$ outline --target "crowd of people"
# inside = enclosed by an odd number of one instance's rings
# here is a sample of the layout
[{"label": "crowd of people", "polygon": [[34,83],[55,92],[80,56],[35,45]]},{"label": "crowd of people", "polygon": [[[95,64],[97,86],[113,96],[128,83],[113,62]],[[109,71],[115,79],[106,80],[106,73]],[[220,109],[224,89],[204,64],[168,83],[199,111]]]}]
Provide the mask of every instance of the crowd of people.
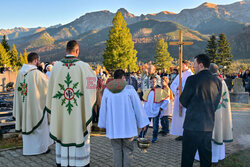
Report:
[{"label": "crowd of people", "polygon": [[[28,64],[24,64],[18,74],[15,88],[13,114],[16,119],[16,130],[22,132],[23,142],[23,155],[36,155],[50,152],[49,147],[55,141],[56,159],[57,166],[90,166],[90,134],[92,122],[97,123],[98,127],[106,129],[106,136],[110,139],[113,152],[113,163],[115,167],[123,166],[127,167],[131,166],[133,155],[134,146],[133,142],[140,138],[145,138],[150,124],[153,125],[152,144],[158,142],[158,134],[164,136],[175,135],[177,141],[182,141],[182,166],[192,167],[194,159],[200,160],[201,166],[211,166],[211,162],[217,162],[225,158],[225,147],[224,143],[233,141],[232,130],[232,120],[229,95],[229,91],[215,64],[211,64],[207,55],[201,54],[196,56],[193,63],[184,60],[182,64],[182,86],[179,85],[179,76],[177,68],[172,68],[168,75],[165,68],[158,72],[152,63],[142,65],[141,72],[127,72],[127,69],[118,69],[113,72],[109,72],[104,68],[92,69],[90,65],[78,59],[79,51],[79,44],[74,40],[67,42],[66,51],[66,56],[59,61],[49,64],[41,64],[39,55],[33,52],[28,55]],[[247,85],[250,80],[244,80]],[[172,116],[171,127],[169,120]],[[50,119],[46,118],[50,114]]]}]

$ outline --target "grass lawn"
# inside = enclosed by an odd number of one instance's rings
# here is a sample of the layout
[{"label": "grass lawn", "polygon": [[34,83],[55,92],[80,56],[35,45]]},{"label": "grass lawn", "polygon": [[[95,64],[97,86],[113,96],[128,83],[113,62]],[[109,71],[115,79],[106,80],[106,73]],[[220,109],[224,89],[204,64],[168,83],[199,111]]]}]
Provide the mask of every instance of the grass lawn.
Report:
[{"label": "grass lawn", "polygon": [[0,140],[0,150],[2,149],[13,148],[17,148],[22,146],[22,139],[17,137],[15,138],[4,139]]},{"label": "grass lawn", "polygon": [[214,167],[249,167],[250,165],[250,148],[247,148],[249,149],[239,151],[229,156],[223,160],[221,162],[220,160],[218,164],[211,165]]}]

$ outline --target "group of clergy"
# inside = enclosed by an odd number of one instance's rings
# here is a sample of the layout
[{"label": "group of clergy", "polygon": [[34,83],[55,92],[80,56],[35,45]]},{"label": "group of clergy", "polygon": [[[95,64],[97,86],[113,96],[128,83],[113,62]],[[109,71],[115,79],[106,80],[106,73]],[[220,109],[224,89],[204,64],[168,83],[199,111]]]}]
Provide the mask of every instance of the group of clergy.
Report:
[{"label": "group of clergy", "polygon": [[[14,101],[13,114],[16,119],[16,130],[22,132],[23,142],[23,155],[36,155],[50,152],[49,146],[56,142],[55,146],[56,154],[56,162],[57,166],[89,166],[90,160],[90,130],[92,115],[92,108],[96,100],[96,76],[88,64],[81,61],[77,58],[79,54],[79,44],[74,40],[72,40],[67,43],[66,50],[67,55],[61,60],[56,63],[51,71],[49,81],[46,75],[37,69],[40,62],[40,58],[38,54],[33,52],[28,55],[28,64],[24,64],[17,76],[14,97]],[[49,120],[47,113],[50,114]],[[49,128],[48,122],[49,121],[50,126]]]},{"label": "group of clergy", "polygon": [[[182,88],[179,87],[179,77],[177,76],[169,88],[168,86],[169,78],[163,77],[159,86],[158,78],[152,75],[149,79],[150,81],[150,88],[144,91],[143,98],[143,105],[136,91],[133,86],[127,84],[124,71],[119,69],[114,72],[114,79],[107,84],[102,95],[98,126],[106,129],[106,136],[110,139],[113,151],[113,161],[115,167],[126,166],[131,166],[132,155],[134,150],[133,143],[135,137],[141,137],[145,137],[150,121],[153,120],[153,132],[152,143],[158,142],[159,120],[161,120],[162,128],[161,135],[166,136],[169,132],[169,116],[173,114],[170,134],[179,136],[177,140],[183,140],[182,161],[182,166],[192,166],[194,159],[200,160],[202,166],[211,166],[211,162],[217,162],[225,157],[225,147],[224,142],[228,141],[232,141],[232,123],[229,93],[225,83],[218,75],[218,67],[212,63],[210,71],[208,70],[210,63],[207,55],[197,55],[194,62],[195,76],[188,67],[189,65],[187,61],[183,61],[182,72]],[[67,55],[55,64],[50,74],[50,80],[44,74],[37,69],[40,59],[39,55],[33,52],[28,55],[28,64],[24,64],[17,76],[14,97],[14,101],[13,114],[16,119],[16,130],[22,132],[23,142],[23,155],[36,155],[50,152],[49,146],[55,142],[56,160],[57,166],[89,166],[90,162],[90,131],[92,116],[92,109],[96,100],[96,76],[88,64],[83,62],[78,59],[79,51],[79,44],[74,40],[67,42],[66,51]],[[179,93],[179,89],[184,90],[180,97]],[[178,114],[181,106],[183,114]],[[198,139],[194,141],[189,141],[194,137]],[[138,136],[138,127],[141,131]],[[201,141],[208,141],[202,144]]]}]

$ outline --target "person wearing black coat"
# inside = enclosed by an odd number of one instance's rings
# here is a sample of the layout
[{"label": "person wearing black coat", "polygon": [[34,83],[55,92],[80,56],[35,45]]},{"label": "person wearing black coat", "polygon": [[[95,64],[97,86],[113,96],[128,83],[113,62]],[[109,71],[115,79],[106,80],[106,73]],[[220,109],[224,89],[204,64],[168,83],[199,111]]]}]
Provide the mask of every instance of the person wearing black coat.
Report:
[{"label": "person wearing black coat", "polygon": [[183,127],[184,129],[183,135],[182,156],[182,160],[181,167],[192,167],[196,151],[199,150],[200,162],[201,167],[210,167],[212,159],[211,143],[212,137],[212,133],[214,125],[215,112],[219,104],[222,90],[222,84],[220,80],[209,72],[208,70],[210,63],[209,57],[205,54],[201,54],[196,56],[194,62],[194,70],[196,74],[192,76],[188,77],[183,91],[180,98],[181,107],[187,108],[186,115]]}]

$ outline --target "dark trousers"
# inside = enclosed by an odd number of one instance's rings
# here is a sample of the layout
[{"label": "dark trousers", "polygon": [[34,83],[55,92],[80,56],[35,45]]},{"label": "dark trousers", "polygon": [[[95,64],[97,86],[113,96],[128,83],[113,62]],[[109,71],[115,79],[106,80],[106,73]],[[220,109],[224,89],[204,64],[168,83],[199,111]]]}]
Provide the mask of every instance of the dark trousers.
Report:
[{"label": "dark trousers", "polygon": [[198,150],[200,159],[200,166],[203,167],[211,167],[212,163],[211,164],[212,158],[211,144],[212,136],[212,132],[193,131],[185,130],[185,128],[183,134],[182,153],[182,159],[181,166],[184,167],[192,167],[193,165],[194,158],[197,150]]},{"label": "dark trousers", "polygon": [[[149,120],[150,122],[152,118],[153,120],[153,139],[157,139],[158,138],[159,124],[159,118],[160,114],[159,112],[158,116],[151,118],[149,118]],[[139,135],[139,137],[144,137],[146,135],[149,125],[148,126],[147,124],[146,129],[145,131],[142,130]]]},{"label": "dark trousers", "polygon": [[95,106],[93,110],[92,111],[92,119],[93,117],[92,122],[94,123],[98,123],[99,116],[99,112],[100,108],[96,103]]},{"label": "dark trousers", "polygon": [[162,131],[167,134],[168,132],[169,134],[169,116],[163,116],[161,119]]}]

